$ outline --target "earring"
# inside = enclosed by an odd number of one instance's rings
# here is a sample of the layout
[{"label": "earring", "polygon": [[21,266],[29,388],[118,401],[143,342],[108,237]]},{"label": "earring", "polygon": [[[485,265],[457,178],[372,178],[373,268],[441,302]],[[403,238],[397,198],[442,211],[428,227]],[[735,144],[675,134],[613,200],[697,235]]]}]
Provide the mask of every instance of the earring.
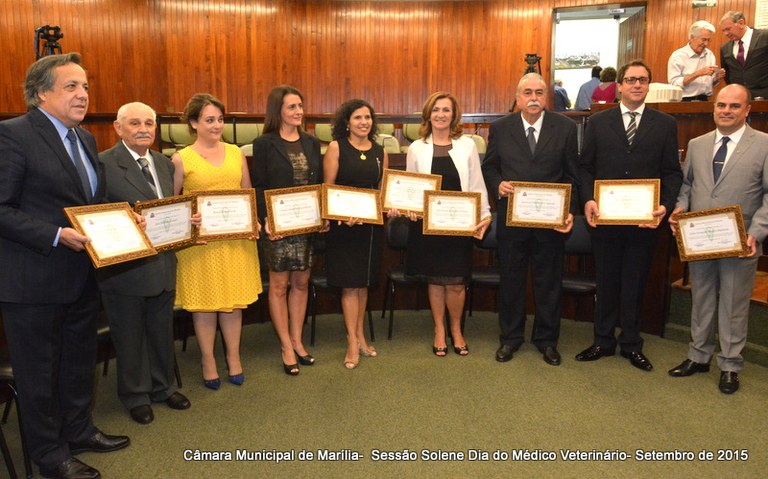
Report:
[{"label": "earring", "polygon": [[349,131],[349,127],[347,124],[346,129],[346,131]]}]

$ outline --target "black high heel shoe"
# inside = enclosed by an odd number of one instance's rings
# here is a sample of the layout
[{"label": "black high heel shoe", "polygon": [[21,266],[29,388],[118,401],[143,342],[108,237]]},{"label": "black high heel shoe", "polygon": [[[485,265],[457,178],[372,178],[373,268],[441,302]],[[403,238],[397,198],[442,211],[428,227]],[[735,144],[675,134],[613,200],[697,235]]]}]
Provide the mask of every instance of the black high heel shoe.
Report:
[{"label": "black high heel shoe", "polygon": [[206,388],[213,390],[217,390],[221,387],[221,382],[220,378],[216,378],[211,380],[207,380],[203,377],[203,383]]},{"label": "black high heel shoe", "polygon": [[283,363],[283,366],[285,374],[292,376],[297,376],[300,372],[300,368],[299,370],[298,364],[286,365],[288,364]]},{"label": "black high heel shoe", "polygon": [[294,352],[300,364],[306,366],[313,366],[316,360],[314,356],[308,353],[307,355],[303,356],[301,356],[298,352],[294,350]]}]

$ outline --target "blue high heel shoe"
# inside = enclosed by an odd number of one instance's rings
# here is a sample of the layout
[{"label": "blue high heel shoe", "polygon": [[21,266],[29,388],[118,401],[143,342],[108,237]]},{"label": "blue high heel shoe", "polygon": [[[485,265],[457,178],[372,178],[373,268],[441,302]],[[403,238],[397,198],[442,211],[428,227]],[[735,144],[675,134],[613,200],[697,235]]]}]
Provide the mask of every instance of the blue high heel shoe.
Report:
[{"label": "blue high heel shoe", "polygon": [[228,379],[231,384],[239,386],[243,384],[245,379],[244,373],[239,374],[234,375],[230,375],[229,374]]},{"label": "blue high heel shoe", "polygon": [[203,377],[203,383],[206,388],[213,390],[217,390],[220,388],[221,382],[220,378],[216,378],[211,380],[207,380]]}]

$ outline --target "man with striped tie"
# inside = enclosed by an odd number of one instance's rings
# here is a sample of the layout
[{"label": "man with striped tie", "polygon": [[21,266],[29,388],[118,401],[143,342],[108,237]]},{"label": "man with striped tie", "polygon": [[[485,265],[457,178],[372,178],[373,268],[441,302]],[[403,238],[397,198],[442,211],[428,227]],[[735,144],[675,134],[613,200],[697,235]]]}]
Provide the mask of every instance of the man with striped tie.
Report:
[{"label": "man with striped tie", "polygon": [[[592,361],[614,354],[618,342],[622,356],[630,360],[632,365],[644,371],[652,371],[652,365],[642,352],[643,340],[640,334],[640,321],[645,282],[653,260],[657,236],[657,225],[629,226],[600,225],[596,227],[595,220],[600,214],[595,198],[593,182],[597,179],[661,179],[660,206],[652,215],[663,219],[674,206],[682,180],[678,156],[677,128],[673,117],[647,107],[644,103],[652,77],[650,69],[642,60],[636,60],[620,67],[617,78],[622,101],[619,105],[591,116],[585,130],[579,172],[584,213],[590,226],[595,227],[592,236],[596,272],[597,294],[593,344],[576,356],[576,361]],[[622,329],[617,341],[614,331],[618,324]]]}]

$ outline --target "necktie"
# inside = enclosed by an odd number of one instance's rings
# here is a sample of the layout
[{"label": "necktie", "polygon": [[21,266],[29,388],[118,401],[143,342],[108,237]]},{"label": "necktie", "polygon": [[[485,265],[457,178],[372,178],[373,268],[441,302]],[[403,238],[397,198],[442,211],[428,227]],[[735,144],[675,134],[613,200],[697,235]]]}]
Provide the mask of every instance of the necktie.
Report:
[{"label": "necktie", "polygon": [[630,116],[630,120],[626,131],[628,143],[631,147],[637,130],[636,117],[638,113],[636,112],[628,112]]},{"label": "necktie", "polygon": [[529,127],[528,130],[527,140],[532,154],[535,152],[536,146],[536,141],[534,133],[535,132],[535,128],[533,127]]},{"label": "necktie", "polygon": [[67,140],[70,142],[72,159],[88,200],[90,202],[92,198],[92,193],[91,186],[86,169],[85,165],[81,156],[75,131],[73,129],[69,129],[66,136]]},{"label": "necktie", "polygon": [[727,144],[730,137],[724,136],[720,147],[715,154],[713,158],[713,174],[714,182],[717,183],[724,166],[725,161],[727,152]]},{"label": "necktie", "polygon": [[743,68],[746,62],[744,53],[744,45],[742,40],[738,41],[739,46],[737,56],[737,60],[739,64],[740,64]]},{"label": "necktie", "polygon": [[148,160],[144,157],[140,157],[137,161],[141,168],[141,171],[143,175],[156,196],[157,194],[157,189],[154,180],[151,173],[149,169],[149,165]]}]

